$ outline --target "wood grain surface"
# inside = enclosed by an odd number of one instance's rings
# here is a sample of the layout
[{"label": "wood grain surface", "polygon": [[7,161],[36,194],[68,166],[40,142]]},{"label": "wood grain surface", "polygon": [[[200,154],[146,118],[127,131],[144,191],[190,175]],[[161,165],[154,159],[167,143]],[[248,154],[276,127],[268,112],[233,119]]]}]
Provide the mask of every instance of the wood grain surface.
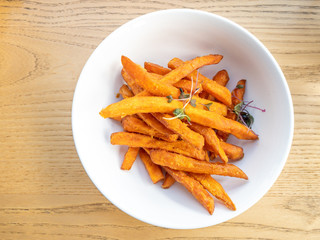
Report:
[{"label": "wood grain surface", "polygon": [[[320,239],[320,73],[320,1],[234,1],[192,1],[188,0],[158,1],[87,1],[71,0],[52,1],[46,0],[6,1],[0,0],[0,239],[191,239]],[[256,205],[236,218],[216,226],[194,230],[173,230],[156,227],[132,218],[118,209],[105,199],[91,182],[80,163],[74,146],[71,128],[71,107],[74,90],[81,70],[91,53],[102,40],[118,27],[136,17],[149,12],[171,8],[192,8],[208,11],[228,18],[245,27],[262,41],[279,63],[286,77],[293,97],[295,116],[295,129],[292,149],[284,169],[274,186]]]}]

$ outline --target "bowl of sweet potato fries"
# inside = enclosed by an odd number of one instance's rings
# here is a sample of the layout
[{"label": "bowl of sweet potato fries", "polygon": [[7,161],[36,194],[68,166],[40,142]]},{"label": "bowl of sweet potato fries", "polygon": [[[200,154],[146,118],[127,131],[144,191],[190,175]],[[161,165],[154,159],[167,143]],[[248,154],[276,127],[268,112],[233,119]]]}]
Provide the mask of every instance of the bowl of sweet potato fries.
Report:
[{"label": "bowl of sweet potato fries", "polygon": [[92,54],[81,72],[74,95],[72,110],[72,126],[75,145],[80,159],[90,179],[107,199],[122,211],[144,222],[165,228],[190,229],[210,226],[230,220],[250,208],[270,189],[284,167],[291,145],[293,133],[293,108],[290,92],[283,74],[275,59],[257,38],[240,26],[222,17],[202,11],[186,9],[175,9],[155,12],[137,18],[123,25],[108,36]]}]

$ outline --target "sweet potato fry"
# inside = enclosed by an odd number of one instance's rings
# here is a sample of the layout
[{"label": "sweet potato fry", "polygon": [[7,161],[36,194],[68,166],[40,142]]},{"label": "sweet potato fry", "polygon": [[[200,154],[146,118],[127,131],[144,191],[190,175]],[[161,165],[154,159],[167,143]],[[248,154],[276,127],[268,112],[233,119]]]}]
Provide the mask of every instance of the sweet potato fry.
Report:
[{"label": "sweet potato fry", "polygon": [[[121,117],[138,113],[143,113],[156,112],[169,113],[178,108],[183,108],[183,103],[179,101],[175,100],[169,103],[167,98],[161,97],[134,97],[132,98],[128,98],[116,103],[110,105],[103,109],[100,113],[101,117],[107,118],[121,116]],[[226,118],[216,113],[192,107],[188,105],[185,110],[186,114],[190,117],[192,122],[193,122],[232,134],[240,139],[255,140],[259,137],[250,129],[240,123]]]},{"label": "sweet potato fry", "polygon": [[241,147],[225,142],[222,142],[221,140],[220,144],[223,149],[229,160],[238,160],[242,159],[244,155],[243,150]]},{"label": "sweet potato fry", "polygon": [[185,110],[186,114],[191,118],[191,121],[199,124],[205,126],[209,127],[229,133],[233,134],[236,137],[240,139],[252,140],[256,140],[258,139],[258,135],[257,135],[250,129],[238,122],[230,119],[228,119],[216,113],[200,109],[187,106]]},{"label": "sweet potato fry", "polygon": [[170,103],[168,103],[168,99],[164,97],[153,97],[149,96],[145,97],[139,97],[135,96],[135,97],[124,99],[118,102],[111,104],[105,108],[100,112],[100,115],[105,118],[120,116],[125,117],[123,116],[139,113],[162,112],[167,113],[171,113],[174,109],[183,107],[183,103],[180,101],[173,101]]},{"label": "sweet potato fry", "polygon": [[170,174],[166,173],[163,184],[162,183],[162,188],[167,189],[171,187],[176,181],[175,180]]},{"label": "sweet potato fry", "polygon": [[213,77],[213,81],[215,81],[222,86],[226,86],[229,80],[229,76],[227,71],[226,70],[222,70],[220,71]]},{"label": "sweet potato fry", "polygon": [[143,87],[142,89],[135,81],[127,72],[125,69],[122,69],[121,74],[124,80],[128,85],[131,89],[134,94],[135,95],[143,91]]},{"label": "sweet potato fry", "polygon": [[163,134],[157,131],[153,128],[147,125],[141,120],[137,118],[130,115],[123,118],[121,122],[125,131],[130,132],[139,133],[162,139],[169,142],[173,142],[177,140],[178,136],[177,134]]},{"label": "sweet potato fry", "polygon": [[208,212],[212,215],[212,214],[214,210],[214,201],[212,197],[210,195],[199,182],[185,173],[181,171],[177,171],[169,168],[168,167],[164,167],[164,168],[174,179],[185,187],[202,205],[206,208]]},{"label": "sweet potato fry", "polygon": [[[220,101],[228,106],[230,106],[232,102],[231,101],[231,94],[229,90],[227,88],[220,85],[216,82],[200,74],[199,73],[198,80],[201,83],[204,90],[216,98]],[[175,69],[170,72],[171,73],[176,69],[180,67],[183,63],[182,59],[177,58],[173,58],[168,64],[169,68],[173,69]],[[197,72],[195,71],[190,73],[192,74],[187,75],[187,78],[195,80],[197,77]],[[169,75],[168,73],[166,76]]]},{"label": "sweet potato fry", "polygon": [[[192,73],[199,68],[206,65],[216,64],[220,62],[223,57],[220,55],[205,55],[207,56],[197,57],[189,61],[183,62],[177,66],[170,72],[164,76],[161,80],[163,82],[169,84],[173,84],[185,77],[188,77],[190,73]],[[197,75],[193,76],[193,79],[196,80],[196,76]]]},{"label": "sweet potato fry", "polygon": [[121,60],[123,67],[128,74],[132,77],[137,84],[148,92],[154,95],[159,96],[168,96],[170,95],[176,98],[180,95],[180,91],[176,88],[168,84],[163,83],[159,81],[154,80],[154,78],[150,77],[149,73],[143,68],[139,65],[135,63],[128,58],[122,55]]},{"label": "sweet potato fry", "polygon": [[168,152],[164,150],[151,150],[150,153],[151,160],[155,163],[162,166],[167,167],[174,169],[188,172],[201,173],[209,174],[227,176],[248,179],[247,175],[240,169],[236,166],[232,164],[218,163],[213,163],[205,161],[201,161],[174,153]]},{"label": "sweet potato fry", "polygon": [[[243,97],[245,92],[246,80],[243,79],[243,80],[238,81],[238,82],[235,88],[232,92],[232,102],[231,109],[232,109],[243,100]],[[225,142],[226,142],[229,136],[229,133],[226,133],[222,131],[218,131],[217,134],[220,139]],[[236,120],[237,116],[236,115],[232,110],[228,110],[227,116],[226,117],[233,120]]]},{"label": "sweet potato fry", "polygon": [[198,149],[188,143],[183,141],[167,142],[160,140],[155,139],[151,137],[139,134],[134,133],[122,132],[111,133],[111,145],[126,145],[130,147],[154,148],[164,149],[165,150],[174,152],[191,157],[201,160],[205,160],[206,156],[206,151]]},{"label": "sweet potato fry", "polygon": [[232,103],[234,107],[236,105],[243,101],[243,99],[245,92],[246,80],[243,79],[239,81],[238,82],[235,88],[232,92]]},{"label": "sweet potato fry", "polygon": [[191,176],[201,183],[205,189],[209,191],[213,196],[222,201],[223,204],[230,209],[235,211],[236,209],[235,205],[234,204],[228,195],[223,188],[220,183],[219,183],[208,174],[202,174],[190,173],[190,177]]},{"label": "sweet potato fry", "polygon": [[148,62],[146,62],[144,63],[144,67],[148,72],[153,73],[155,73],[161,75],[165,75],[171,71],[172,70],[161,66],[160,65]]},{"label": "sweet potato fry", "polygon": [[220,156],[221,160],[225,162],[226,163],[228,162],[228,158],[226,154],[220,144],[220,141],[217,136],[215,132],[212,128],[207,127],[197,124],[194,123],[188,127],[200,134],[205,138],[206,143],[216,154]]},{"label": "sweet potato fry", "polygon": [[211,111],[221,115],[226,116],[227,114],[227,109],[226,105],[216,102],[211,101],[200,97],[194,96],[191,98],[194,99],[196,103],[196,107],[202,109]]},{"label": "sweet potato fry", "polygon": [[123,98],[127,98],[132,97],[134,96],[133,92],[130,90],[128,86],[124,84],[124,86],[123,84],[119,90],[120,95],[121,94]]},{"label": "sweet potato fry", "polygon": [[139,153],[141,159],[151,179],[154,184],[165,178],[164,177],[163,172],[162,173],[161,167],[160,167],[152,162],[148,154],[142,148]]},{"label": "sweet potato fry", "polygon": [[121,167],[122,170],[130,170],[133,164],[134,163],[139,152],[139,149],[141,148],[135,147],[129,147],[126,153],[122,164]]},{"label": "sweet potato fry", "polygon": [[168,128],[180,136],[184,141],[188,142],[199,149],[201,149],[204,145],[204,139],[201,135],[196,132],[195,132],[188,128],[186,124],[184,123],[179,119],[174,119],[168,120],[168,118],[172,118],[172,116],[167,114],[157,113],[153,113],[154,117]]}]

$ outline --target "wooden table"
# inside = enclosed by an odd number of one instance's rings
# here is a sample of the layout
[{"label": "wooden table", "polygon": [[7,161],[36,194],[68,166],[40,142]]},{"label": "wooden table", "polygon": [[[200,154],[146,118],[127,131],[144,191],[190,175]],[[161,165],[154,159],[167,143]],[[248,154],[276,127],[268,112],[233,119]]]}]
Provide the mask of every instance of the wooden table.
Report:
[{"label": "wooden table", "polygon": [[[320,1],[185,1],[173,1],[166,3],[159,1],[64,1],[42,0],[20,1],[0,1],[0,184],[0,239],[320,239],[320,104]],[[284,169],[278,180],[267,194],[253,207],[236,218],[219,225],[197,230],[176,230],[164,229],[147,224],[133,218],[122,212],[106,200],[91,182],[79,161],[74,145],[71,129],[71,107],[74,90],[81,70],[91,53],[102,40],[117,28],[129,20],[146,13],[167,8],[193,8],[208,11],[228,18],[245,27],[261,40],[274,56],[280,65],[286,77],[293,97],[295,116],[295,132],[291,152]]]}]

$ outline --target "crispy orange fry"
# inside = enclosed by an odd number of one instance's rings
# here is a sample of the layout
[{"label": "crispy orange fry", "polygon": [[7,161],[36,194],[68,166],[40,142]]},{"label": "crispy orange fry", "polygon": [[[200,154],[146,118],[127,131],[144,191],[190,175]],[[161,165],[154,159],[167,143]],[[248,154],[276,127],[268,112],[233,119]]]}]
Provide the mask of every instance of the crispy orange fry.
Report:
[{"label": "crispy orange fry", "polygon": [[213,163],[205,161],[201,161],[174,153],[168,152],[164,150],[151,150],[150,153],[151,160],[155,163],[162,166],[171,168],[176,170],[187,171],[185,172],[204,173],[209,174],[227,176],[248,179],[247,175],[239,168],[233,164],[217,163]]},{"label": "crispy orange fry", "polygon": [[130,116],[127,116],[122,119],[122,123],[124,130],[128,132],[132,132],[139,133],[162,139],[169,142],[173,142],[177,140],[178,136],[177,134],[163,134],[159,132],[153,128],[147,125],[141,120],[133,116],[129,115]]},{"label": "crispy orange fry", "polygon": [[123,67],[128,74],[132,77],[137,84],[148,92],[154,95],[159,96],[168,96],[170,95],[176,98],[180,95],[180,91],[176,88],[168,84],[163,83],[159,81],[154,80],[146,70],[140,66],[141,65],[136,64],[128,58],[122,55],[121,60]]},{"label": "crispy orange fry", "polygon": [[234,106],[240,103],[241,101],[242,103],[243,97],[245,93],[246,80],[243,79],[239,81],[238,82],[235,89],[232,92],[232,103]]},{"label": "crispy orange fry", "polygon": [[124,80],[128,85],[131,89],[134,94],[135,95],[143,91],[143,87],[142,89],[135,81],[127,72],[125,69],[122,69],[121,74]]},{"label": "crispy orange fry", "polygon": [[231,160],[238,160],[242,159],[244,155],[243,150],[241,147],[225,142],[222,142],[221,140],[220,144],[230,161]]},{"label": "crispy orange fry", "polygon": [[164,181],[162,185],[162,188],[167,189],[171,187],[176,181],[175,180],[170,174],[166,173]]},{"label": "crispy orange fry", "polygon": [[188,128],[186,124],[184,123],[179,119],[175,119],[167,120],[173,117],[172,116],[167,114],[157,113],[153,113],[153,116],[157,119],[168,128],[177,134],[185,141],[200,149],[204,146],[204,139],[201,135],[196,132],[195,132]]},{"label": "crispy orange fry", "polygon": [[213,81],[215,81],[222,86],[226,86],[229,80],[229,76],[227,71],[226,70],[222,70],[220,71],[213,77]]},{"label": "crispy orange fry", "polygon": [[[177,108],[183,108],[183,103],[179,101],[175,100],[169,103],[167,98],[161,97],[134,97],[132,98],[128,98],[116,103],[110,105],[103,109],[100,113],[101,117],[107,118],[121,116],[121,117],[138,113],[159,112],[166,113],[170,113]],[[192,107],[193,106],[188,105],[185,109],[186,114],[190,117],[192,122],[193,122],[232,134],[240,139],[255,140],[259,137],[250,129],[240,123],[226,118],[216,113]]]},{"label": "crispy orange fry", "polygon": [[227,109],[226,105],[216,102],[211,101],[200,97],[194,96],[191,98],[194,99],[196,102],[196,107],[202,109],[211,111],[222,115],[225,116],[227,115]]},{"label": "crispy orange fry", "polygon": [[206,144],[212,148],[213,152],[220,156],[221,160],[225,162],[226,163],[228,162],[228,158],[226,154],[220,144],[220,141],[217,136],[214,130],[208,127],[203,126],[198,124],[193,123],[193,124],[189,126],[190,128],[199,133],[205,138]]},{"label": "crispy orange fry", "polygon": [[193,177],[203,185],[205,189],[209,191],[213,196],[222,201],[224,205],[230,209],[235,211],[236,209],[235,205],[234,204],[228,195],[223,188],[220,183],[219,183],[208,174],[201,174],[191,173],[189,174]]},{"label": "crispy orange fry", "polygon": [[129,147],[127,152],[126,153],[122,164],[121,167],[122,170],[130,170],[133,164],[134,163],[139,152],[139,149],[141,148],[135,147]]},{"label": "crispy orange fry", "polygon": [[199,182],[185,173],[181,171],[177,171],[169,168],[168,167],[164,167],[164,168],[174,179],[185,187],[202,205],[206,208],[208,212],[212,215],[212,214],[214,210],[214,201],[212,197],[210,195]]},{"label": "crispy orange fry", "polygon": [[[184,62],[181,59],[182,63],[177,66],[170,72],[164,76],[161,80],[163,82],[169,84],[173,84],[177,82],[181,79],[185,77],[189,78],[189,74],[192,73],[199,68],[204,66],[206,65],[210,65],[219,63],[223,57],[224,56],[218,55],[205,55],[207,56],[197,57],[191,60]],[[196,73],[194,77],[193,75],[193,80],[196,81]],[[201,82],[203,81],[198,81]]]},{"label": "crispy orange fry", "polygon": [[191,121],[199,124],[205,126],[233,134],[236,137],[240,139],[252,140],[256,140],[258,139],[258,135],[257,135],[250,129],[238,122],[224,117],[218,114],[213,112],[187,106],[185,111],[187,115],[191,118]]},{"label": "crispy orange fry", "polygon": [[198,149],[188,143],[183,141],[167,142],[160,140],[155,139],[151,137],[139,134],[134,133],[122,132],[111,133],[111,145],[126,145],[130,147],[154,148],[164,149],[165,150],[174,152],[191,157],[201,160],[205,160],[206,156],[206,151]]},{"label": "crispy orange fry", "polygon": [[124,85],[122,85],[119,91],[119,93],[123,96],[121,97],[126,98],[133,97],[134,95],[133,93],[125,83]]},{"label": "crispy orange fry", "polygon": [[146,62],[144,63],[144,67],[148,72],[153,73],[155,73],[161,75],[165,75],[171,71],[172,70],[161,66],[160,65],[148,62]]},{"label": "crispy orange fry", "polygon": [[164,176],[160,167],[152,162],[148,154],[142,148],[139,153],[141,159],[144,164],[145,167],[151,179],[154,184],[160,181],[160,180],[164,179]]},{"label": "crispy orange fry", "polygon": [[[228,106],[232,105],[231,104],[231,94],[229,90],[227,88],[220,85],[216,82],[200,74],[199,73],[198,80],[201,83],[204,90],[216,98],[220,101]],[[168,65],[171,69],[175,69],[170,72],[170,73],[165,76],[167,76],[176,69],[180,67],[183,63],[182,59],[177,58],[173,58],[168,64]],[[193,79],[194,81],[197,77],[197,72],[195,71],[193,72],[186,77],[189,79]]]},{"label": "crispy orange fry", "polygon": [[[243,100],[243,97],[245,92],[246,80],[243,79],[243,80],[238,81],[238,82],[235,89],[232,92],[232,104],[231,109],[232,109]],[[219,138],[225,142],[226,142],[229,136],[229,133],[221,132],[223,131],[218,131],[217,134]],[[236,115],[232,110],[228,110],[227,116],[226,117],[233,120],[236,120],[237,116]]]}]

